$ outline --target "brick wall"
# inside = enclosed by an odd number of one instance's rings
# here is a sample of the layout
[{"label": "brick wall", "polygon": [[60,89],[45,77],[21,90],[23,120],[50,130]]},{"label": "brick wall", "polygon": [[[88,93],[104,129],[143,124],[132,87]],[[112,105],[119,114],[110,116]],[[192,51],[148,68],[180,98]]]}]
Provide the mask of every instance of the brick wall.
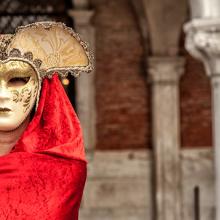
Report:
[{"label": "brick wall", "polygon": [[180,86],[181,114],[181,131],[182,147],[197,147],[212,146],[212,140],[211,125],[212,127],[211,118],[211,94],[210,81],[208,77],[205,72],[203,65],[199,62],[191,57],[189,54],[185,53],[186,61],[186,69],[184,74],[181,80]]},{"label": "brick wall", "polygon": [[[129,0],[91,0],[91,7],[95,9],[96,13],[93,22],[96,29],[96,48],[97,64],[96,87],[97,121],[97,148],[102,150],[113,149],[130,149],[151,147],[151,121],[150,88],[146,83],[146,75],[144,65],[144,59],[142,41],[135,14]],[[209,80],[205,73],[203,65],[190,56],[182,49],[183,54],[186,58],[186,70],[180,82],[181,120],[181,143],[183,147],[192,147],[211,146],[211,94]]]},{"label": "brick wall", "polygon": [[150,146],[150,119],[149,90],[146,85],[146,78],[143,63],[144,59],[140,33],[132,7],[128,0],[92,0],[92,7],[97,11],[93,21],[96,29],[97,73],[96,79],[97,121],[97,149],[125,149],[144,148]]}]

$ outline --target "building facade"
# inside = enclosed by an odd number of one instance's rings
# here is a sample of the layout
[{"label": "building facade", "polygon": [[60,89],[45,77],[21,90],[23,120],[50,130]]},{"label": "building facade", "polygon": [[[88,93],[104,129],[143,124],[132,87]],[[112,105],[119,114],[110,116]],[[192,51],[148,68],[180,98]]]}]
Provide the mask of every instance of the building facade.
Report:
[{"label": "building facade", "polygon": [[202,62],[190,55],[185,48],[187,33],[183,31],[184,24],[191,20],[190,11],[190,3],[185,0],[178,1],[170,0],[78,0],[66,1],[52,0],[33,3],[29,1],[3,0],[0,7],[1,27],[2,33],[12,32],[16,26],[42,20],[51,20],[62,21],[75,28],[90,45],[95,54],[95,70],[89,75],[83,74],[77,79],[69,78],[69,83],[65,87],[81,121],[83,129],[88,161],[88,176],[80,213],[80,220],[210,220],[215,220],[214,162],[212,98],[212,85]]},{"label": "building facade", "polygon": [[215,219],[214,181],[214,161],[213,157],[211,83],[202,63],[190,55],[185,48],[186,35],[183,30],[184,24],[190,20],[189,3],[185,1],[137,1],[119,0],[115,1],[93,0],[88,3],[94,14],[91,20],[91,24],[95,30],[95,48],[96,60],[95,81],[96,141],[89,167],[88,178],[81,213],[81,219],[132,220],[153,219],[174,220]]}]

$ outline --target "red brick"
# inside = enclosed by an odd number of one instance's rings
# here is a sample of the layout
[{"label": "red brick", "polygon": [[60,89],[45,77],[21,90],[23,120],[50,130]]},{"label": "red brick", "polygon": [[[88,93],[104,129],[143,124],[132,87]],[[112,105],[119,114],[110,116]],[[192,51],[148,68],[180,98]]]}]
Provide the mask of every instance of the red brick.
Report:
[{"label": "red brick", "polygon": [[185,53],[186,59],[186,69],[180,84],[180,88],[181,108],[181,131],[182,147],[197,147],[212,146],[212,126],[211,117],[211,94],[210,81],[204,70],[203,64],[191,57],[189,54]]},{"label": "red brick", "polygon": [[143,63],[144,63],[143,48],[141,42],[141,37],[132,7],[128,0],[118,0],[108,1],[92,0],[92,6],[97,12],[93,21],[96,29],[96,45],[97,67],[96,84],[97,116],[97,148],[102,149],[124,149],[145,148],[150,146],[151,135],[150,121],[149,90],[146,85],[146,76]]}]

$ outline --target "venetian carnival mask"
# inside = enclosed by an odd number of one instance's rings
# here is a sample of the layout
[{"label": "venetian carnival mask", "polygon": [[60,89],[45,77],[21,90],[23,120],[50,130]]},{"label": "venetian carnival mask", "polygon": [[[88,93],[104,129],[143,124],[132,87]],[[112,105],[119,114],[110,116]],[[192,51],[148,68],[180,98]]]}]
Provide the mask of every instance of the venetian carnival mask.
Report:
[{"label": "venetian carnival mask", "polygon": [[19,27],[16,31],[14,35],[0,35],[0,131],[8,131],[16,129],[28,116],[35,105],[37,106],[39,98],[42,79],[46,77],[50,78],[55,73],[56,73],[63,77],[70,73],[75,76],[78,76],[80,72],[90,72],[92,69],[92,57],[88,50],[87,44],[81,40],[79,36],[70,28],[61,23],[51,22],[38,22],[25,26]]}]

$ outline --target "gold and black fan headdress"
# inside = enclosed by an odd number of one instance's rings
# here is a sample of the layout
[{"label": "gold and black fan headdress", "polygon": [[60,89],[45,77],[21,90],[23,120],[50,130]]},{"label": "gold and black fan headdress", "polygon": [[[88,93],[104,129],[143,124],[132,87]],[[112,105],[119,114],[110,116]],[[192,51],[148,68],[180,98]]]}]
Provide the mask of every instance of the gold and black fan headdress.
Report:
[{"label": "gold and black fan headdress", "polygon": [[79,35],[70,28],[61,23],[53,22],[37,22],[29,25],[18,27],[14,35],[0,35],[0,60],[6,62],[9,60],[20,60],[29,63],[39,74],[40,78],[49,77],[55,72],[62,76],[66,76],[68,72],[75,76],[78,76],[80,72],[90,72],[92,69],[92,56],[88,49],[88,47],[86,43],[80,39]]}]

